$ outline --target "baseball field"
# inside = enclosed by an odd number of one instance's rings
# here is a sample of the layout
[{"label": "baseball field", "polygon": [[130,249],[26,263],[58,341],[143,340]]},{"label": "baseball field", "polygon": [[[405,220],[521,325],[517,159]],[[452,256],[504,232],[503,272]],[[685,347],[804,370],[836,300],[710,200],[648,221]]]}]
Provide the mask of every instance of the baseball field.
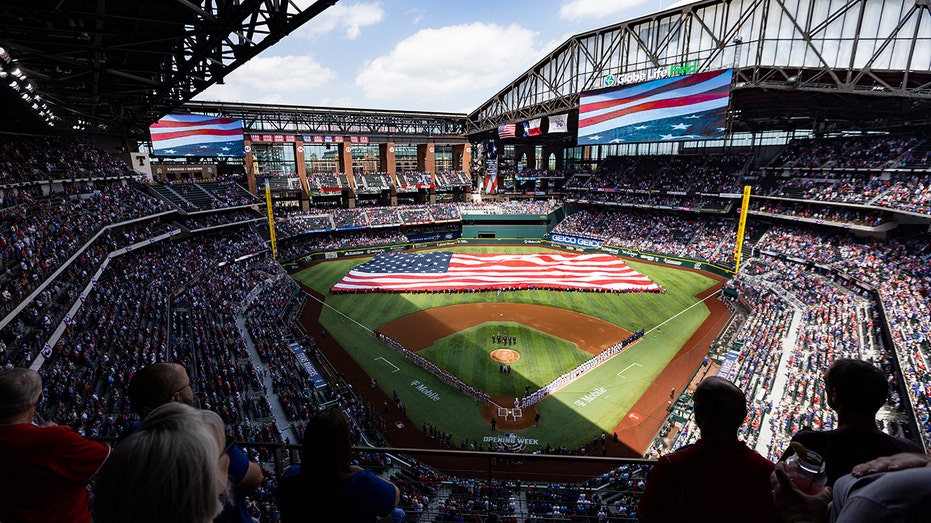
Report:
[{"label": "baseball field", "polygon": [[[309,294],[302,321],[321,344],[321,349],[360,394],[383,414],[402,441],[425,423],[452,435],[456,447],[461,440],[488,448],[502,441],[530,452],[546,445],[573,449],[616,431],[621,442],[609,454],[632,456],[642,454],[661,425],[672,390],[680,391],[701,364],[709,344],[727,321],[728,311],[713,294],[721,285],[720,277],[677,267],[626,260],[630,266],[666,289],[665,293],[597,293],[530,290],[499,292],[408,294],[330,294],[328,290],[352,268],[371,259],[360,257],[321,261],[293,275]],[[541,387],[634,332],[645,330],[645,336],[606,362],[564,386],[530,408],[515,409],[514,399]],[[484,406],[415,364],[372,335],[376,329],[492,398],[493,405]],[[459,252],[500,253],[539,253],[550,249],[543,246],[494,246],[445,248]],[[395,391],[406,409],[406,416],[393,400]],[[385,435],[398,447],[405,442],[394,442],[390,428]]]}]

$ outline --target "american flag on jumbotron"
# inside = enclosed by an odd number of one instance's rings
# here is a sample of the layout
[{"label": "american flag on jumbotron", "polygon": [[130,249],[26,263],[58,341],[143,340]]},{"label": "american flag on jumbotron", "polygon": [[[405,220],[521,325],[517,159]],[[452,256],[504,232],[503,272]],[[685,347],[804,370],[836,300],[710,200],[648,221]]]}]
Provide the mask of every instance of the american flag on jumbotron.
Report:
[{"label": "american flag on jumbotron", "polygon": [[154,156],[244,156],[244,146],[242,124],[240,120],[202,115],[182,114],[169,114],[150,126],[150,131]]},{"label": "american flag on jumbotron", "polygon": [[627,142],[631,143],[692,140],[703,139],[720,139],[724,137],[733,71],[729,69],[692,74],[685,76],[659,79],[636,84],[580,93],[578,144],[583,145]]},{"label": "american flag on jumbotron", "polygon": [[658,292],[661,288],[648,278],[632,269],[617,257],[606,254],[573,254],[551,253],[527,254],[471,254],[437,251],[421,253],[381,253],[370,261],[354,268],[332,287],[331,292],[419,292],[515,289],[575,290],[606,292]]},{"label": "american flag on jumbotron", "polygon": [[498,126],[498,133],[499,139],[516,138],[516,123],[508,123]]}]

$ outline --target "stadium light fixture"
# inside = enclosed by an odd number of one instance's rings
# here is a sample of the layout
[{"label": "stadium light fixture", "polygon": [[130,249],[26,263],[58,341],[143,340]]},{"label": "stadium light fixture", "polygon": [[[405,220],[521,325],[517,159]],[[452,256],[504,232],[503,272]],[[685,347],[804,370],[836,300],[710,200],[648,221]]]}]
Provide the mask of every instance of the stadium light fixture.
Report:
[{"label": "stadium light fixture", "polygon": [[24,75],[21,69],[17,67],[10,72],[13,76],[18,78],[22,78]]}]

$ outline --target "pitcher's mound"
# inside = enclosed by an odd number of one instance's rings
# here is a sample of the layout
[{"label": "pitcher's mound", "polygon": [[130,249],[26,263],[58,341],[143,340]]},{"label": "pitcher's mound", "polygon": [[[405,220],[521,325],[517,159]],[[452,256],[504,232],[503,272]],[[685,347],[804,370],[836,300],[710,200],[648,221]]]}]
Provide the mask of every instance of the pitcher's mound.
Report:
[{"label": "pitcher's mound", "polygon": [[520,359],[520,353],[514,350],[510,349],[499,348],[492,351],[490,356],[496,361],[502,363],[512,363]]}]

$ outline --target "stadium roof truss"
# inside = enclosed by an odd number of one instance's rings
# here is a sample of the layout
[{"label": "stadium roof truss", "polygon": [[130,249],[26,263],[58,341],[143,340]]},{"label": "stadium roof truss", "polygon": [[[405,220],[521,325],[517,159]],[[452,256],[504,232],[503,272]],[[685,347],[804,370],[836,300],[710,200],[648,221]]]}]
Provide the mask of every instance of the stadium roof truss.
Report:
[{"label": "stadium roof truss", "polygon": [[374,142],[417,143],[435,142],[448,143],[464,143],[465,114],[311,107],[192,101],[184,105],[184,109],[193,113],[232,118],[242,120],[244,133],[304,135],[367,136]]},{"label": "stadium roof truss", "polygon": [[[732,109],[746,129],[786,128],[786,119],[806,119],[806,124],[856,117],[860,123],[892,114],[931,115],[931,0],[709,0],[690,3],[648,16],[573,36],[471,113],[465,131],[470,135],[492,131],[502,124],[577,110],[580,92],[601,88],[610,74],[616,79],[628,73],[694,63],[699,71],[735,68]],[[851,117],[851,102],[862,111]]]},{"label": "stadium roof truss", "polygon": [[24,92],[50,107],[55,127],[142,138],[147,134],[147,126],[213,84],[222,82],[226,75],[338,1],[198,0],[120,1],[92,0],[4,0],[0,5],[0,44],[6,52],[7,76],[16,68]]}]

